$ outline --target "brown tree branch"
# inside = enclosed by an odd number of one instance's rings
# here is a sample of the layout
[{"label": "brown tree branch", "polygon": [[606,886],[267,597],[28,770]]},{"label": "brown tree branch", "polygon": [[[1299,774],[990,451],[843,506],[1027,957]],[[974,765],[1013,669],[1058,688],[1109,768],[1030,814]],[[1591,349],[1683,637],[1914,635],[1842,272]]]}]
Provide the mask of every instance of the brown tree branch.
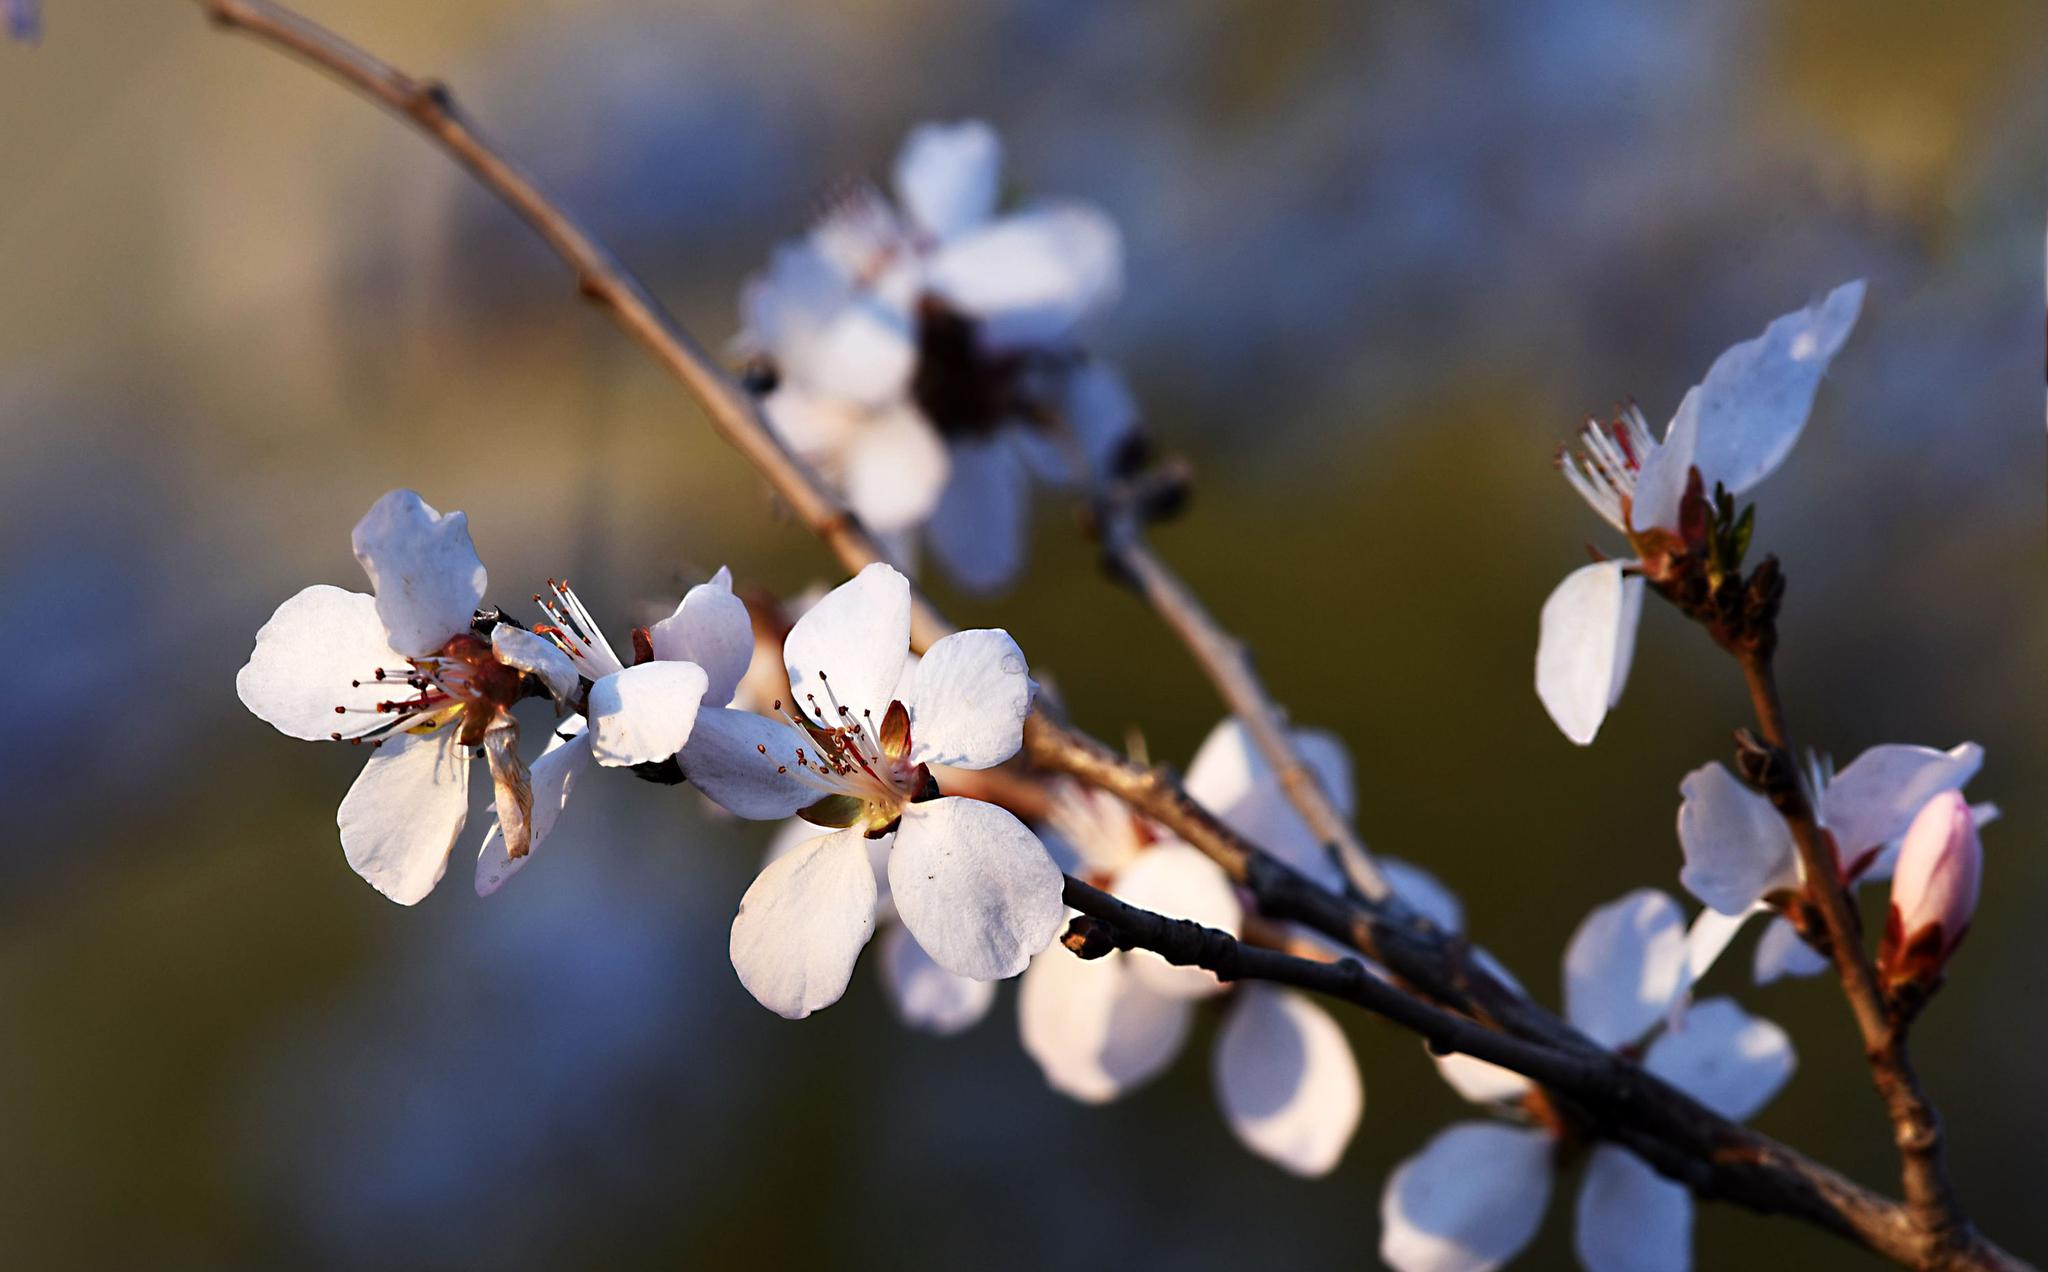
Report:
[{"label": "brown tree branch", "polygon": [[1906,1210],[1768,1137],[1734,1125],[1649,1074],[1632,1060],[1589,1043],[1569,1051],[1511,1036],[1409,995],[1379,979],[1353,958],[1330,963],[1246,944],[1221,931],[1140,909],[1071,876],[1065,883],[1065,902],[1103,927],[1068,936],[1069,947],[1088,958],[1115,948],[1146,948],[1177,964],[1203,967],[1226,981],[1255,980],[1301,988],[1358,1006],[1417,1034],[1438,1054],[1462,1053],[1514,1070],[1542,1084],[1583,1127],[1626,1147],[1703,1197],[1727,1199],[1764,1212],[1794,1215],[1915,1267],[2012,1268],[2023,1266],[1986,1243],[1944,1261],[1924,1262],[1917,1230]]},{"label": "brown tree branch", "polygon": [[1773,765],[1788,779],[1771,782],[1769,794],[1790,829],[1802,863],[1805,899],[1822,921],[1829,953],[1861,1035],[1875,1086],[1885,1106],[1899,1151],[1906,1204],[1925,1243],[1924,1264],[1937,1267],[1950,1252],[1968,1248],[1977,1238],[1947,1175],[1940,1118],[1920,1083],[1908,1052],[1908,1019],[1888,1008],[1866,945],[1858,908],[1840,869],[1836,847],[1814,813],[1805,785],[1796,779],[1796,760],[1774,671],[1774,640],[1745,643],[1734,650],[1751,696],[1762,739],[1773,751]]},{"label": "brown tree branch", "polygon": [[[1444,1008],[1432,1006],[1387,985],[1369,994],[1434,1041],[1513,1066],[1526,1063],[1537,1081],[1571,1083],[1592,1112],[1592,1129],[1631,1148],[1661,1171],[1707,1197],[1724,1197],[1759,1210],[1795,1215],[1904,1263],[1925,1265],[1909,1211],[1790,1149],[1719,1118],[1652,1076],[1607,1055],[1553,1015],[1473,968],[1462,943],[1419,921],[1397,921],[1381,907],[1356,904],[1322,889],[1219,824],[1162,773],[1126,761],[1038,712],[1026,724],[1027,751],[1035,762],[1109,790],[1204,851],[1251,891],[1266,915],[1299,921],[1372,955]],[[521,170],[480,137],[442,85],[406,75],[305,18],[266,0],[194,0],[215,23],[289,52],[398,114],[439,145],[532,226],[576,273],[580,288],[693,394],[717,432],[751,461],[800,518],[852,571],[887,557],[849,510],[776,440],[749,399],[597,239]],[[2021,1266],[1979,1237],[1938,1267],[2004,1268]],[[914,602],[913,643],[921,649],[951,629],[920,596]],[[1579,1083],[1584,1073],[1602,1074],[1610,1083]],[[1134,910],[1109,911],[1143,927]]]}]

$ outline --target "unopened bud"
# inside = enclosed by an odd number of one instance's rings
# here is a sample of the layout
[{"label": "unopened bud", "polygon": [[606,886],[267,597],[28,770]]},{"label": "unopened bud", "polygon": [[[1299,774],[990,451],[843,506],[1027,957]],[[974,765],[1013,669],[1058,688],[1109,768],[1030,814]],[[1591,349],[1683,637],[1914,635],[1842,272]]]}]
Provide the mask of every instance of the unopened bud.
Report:
[{"label": "unopened bud", "polygon": [[1965,936],[1979,900],[1982,866],[1981,842],[1969,804],[1959,792],[1949,791],[1932,799],[1913,820],[1903,840],[1893,880],[1890,908],[1878,964],[1888,992],[1905,989],[1930,990],[1938,983],[1943,967]]}]

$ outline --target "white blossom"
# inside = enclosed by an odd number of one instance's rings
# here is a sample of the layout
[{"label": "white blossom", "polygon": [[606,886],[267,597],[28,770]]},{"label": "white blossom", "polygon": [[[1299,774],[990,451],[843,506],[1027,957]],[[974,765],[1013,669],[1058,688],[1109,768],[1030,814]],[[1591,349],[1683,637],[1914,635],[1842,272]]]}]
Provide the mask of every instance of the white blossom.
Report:
[{"label": "white blossom", "polygon": [[[1690,978],[1696,980],[1714,962],[1750,917],[1775,913],[1778,900],[1804,885],[1803,869],[1790,829],[1771,803],[1716,762],[1692,771],[1682,781],[1677,831],[1685,862],[1679,882],[1708,908],[1693,924]],[[1806,779],[1816,816],[1834,846],[1839,871],[1849,885],[1888,877],[1902,837],[1915,816],[1932,798],[1964,787],[1983,764],[1983,748],[1967,741],[1947,751],[1904,744],[1885,744],[1868,749],[1837,774],[1822,760],[1812,764]],[[1774,917],[1756,954],[1754,978],[1759,985],[1786,975],[1810,975],[1827,966],[1825,960],[1806,947],[1788,921]],[[1995,818],[1996,808],[1985,806],[1977,820]]]},{"label": "white blossom", "polygon": [[[1589,420],[1581,435],[1582,453],[1560,460],[1563,474],[1597,514],[1628,537],[1635,550],[1678,534],[1681,499],[1695,468],[1706,494],[1721,486],[1733,497],[1753,488],[1781,464],[1807,422],[1820,380],[1855,323],[1865,290],[1861,280],[1842,285],[1814,306],[1777,318],[1760,336],[1728,348],[1682,401],[1661,442],[1653,438],[1641,411],[1630,405],[1611,425]],[[1633,653],[1644,585],[1635,560],[1607,560],[1575,569],[1551,594],[1542,608],[1536,668],[1537,695],[1561,731],[1578,745],[1589,745],[1624,688]]]},{"label": "white blossom", "polygon": [[375,749],[339,809],[338,824],[346,858],[363,878],[396,902],[414,905],[436,886],[467,818],[469,761],[482,746],[493,778],[496,810],[514,856],[526,851],[532,803],[528,772],[517,752],[518,728],[509,708],[523,695],[528,671],[552,686],[575,680],[565,658],[514,626],[499,623],[486,638],[471,626],[487,580],[461,512],[442,515],[408,489],[383,496],[354,528],[354,553],[373,586],[370,596],[326,585],[308,587],[284,603],[258,633],[254,650],[237,677],[237,694],[253,713],[291,737],[370,744]]},{"label": "white blossom", "polygon": [[[1593,911],[1574,934],[1564,958],[1566,1016],[1573,1025],[1604,1046],[1640,1051],[1643,1066],[1724,1117],[1743,1121],[1763,1106],[1789,1078],[1796,1063],[1789,1038],[1776,1024],[1750,1016],[1729,998],[1707,999],[1678,1014],[1671,1010],[1685,986],[1686,924],[1677,904],[1662,893],[1642,889]],[[1381,1256],[1397,1272],[1485,1272],[1508,1263],[1532,1241],[1550,1201],[1560,1136],[1574,1134],[1546,1105],[1532,1104],[1546,1113],[1533,1128],[1471,1121],[1448,1127],[1393,1172],[1383,1190]],[[1590,1149],[1575,1210],[1575,1248],[1588,1272],[1681,1272],[1690,1267],[1692,1203],[1689,1193],[1619,1146],[1600,1142]],[[1492,1071],[1479,1099],[1495,1107],[1540,1096],[1525,1077],[1465,1056],[1453,1086],[1470,1097],[1477,1074]]]},{"label": "white blossom", "polygon": [[1121,287],[1121,244],[1115,226],[1096,208],[1073,202],[1039,202],[998,214],[1000,143],[986,123],[920,126],[907,138],[894,171],[895,202],[866,186],[841,199],[805,238],[782,247],[744,291],[742,348],[773,363],[776,385],[762,402],[766,417],[782,438],[841,488],[857,514],[909,561],[920,531],[948,572],[965,588],[991,592],[1009,583],[1023,563],[1032,479],[1064,485],[1104,473],[1135,427],[1136,405],[1114,369],[1082,352],[1077,340],[1086,321],[1112,303]]},{"label": "white blossom", "polygon": [[796,1019],[839,999],[860,950],[874,931],[878,893],[865,842],[891,836],[887,877],[898,916],[925,952],[948,972],[980,981],[1015,976],[1052,938],[1062,919],[1062,875],[1032,832],[999,806],[940,793],[930,767],[989,768],[1017,753],[1035,689],[1022,654],[1006,632],[966,631],[944,637],[907,672],[911,606],[908,581],[897,570],[877,563],[830,593],[794,624],[783,646],[792,699],[779,719],[727,708],[705,708],[678,760],[687,778],[714,801],[743,818],[780,819],[795,813],[841,830],[812,839],[771,863],[746,893],[732,927],[731,954],[741,981],[765,1006]]}]

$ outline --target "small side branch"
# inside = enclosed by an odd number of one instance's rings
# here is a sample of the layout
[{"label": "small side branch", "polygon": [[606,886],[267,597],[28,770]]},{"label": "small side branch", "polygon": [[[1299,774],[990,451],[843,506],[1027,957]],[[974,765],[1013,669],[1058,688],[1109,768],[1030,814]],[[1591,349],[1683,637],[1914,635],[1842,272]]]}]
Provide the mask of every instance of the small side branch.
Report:
[{"label": "small side branch", "polygon": [[1245,644],[1226,631],[1179,576],[1150,547],[1136,503],[1113,489],[1098,503],[1097,520],[1104,553],[1185,645],[1232,714],[1241,722],[1288,797],[1316,838],[1336,853],[1349,880],[1369,902],[1393,904],[1393,893],[1386,878],[1348,820],[1339,811],[1295,746],[1286,716],[1258,676]]},{"label": "small side branch", "polygon": [[1908,1021],[1888,1008],[1866,945],[1859,912],[1839,866],[1835,845],[1817,818],[1804,787],[1796,778],[1796,761],[1775,676],[1772,643],[1735,649],[1752,700],[1760,734],[1782,779],[1771,784],[1769,794],[1790,828],[1802,864],[1805,898],[1825,930],[1829,952],[1861,1035],[1874,1083],[1886,1109],[1900,1157],[1906,1203],[1926,1245],[1926,1266],[1934,1266],[1979,1240],[1956,1195],[1946,1172],[1940,1118],[1917,1076],[1908,1051]]}]

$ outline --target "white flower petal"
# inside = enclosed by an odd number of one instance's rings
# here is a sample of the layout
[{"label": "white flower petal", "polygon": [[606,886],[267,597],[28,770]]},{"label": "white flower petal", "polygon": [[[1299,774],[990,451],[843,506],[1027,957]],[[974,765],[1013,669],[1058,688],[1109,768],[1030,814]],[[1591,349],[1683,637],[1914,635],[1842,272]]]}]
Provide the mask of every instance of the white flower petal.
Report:
[{"label": "white flower petal", "polygon": [[818,836],[768,863],[744,895],[731,928],[730,957],[741,982],[762,1005],[789,1019],[800,1019],[839,1000],[844,992],[859,954],[875,928],[876,891],[873,871],[861,831],[849,829]]},{"label": "white flower petal", "polygon": [[996,439],[1010,448],[1018,461],[1034,481],[1059,489],[1069,489],[1087,474],[1077,471],[1077,454],[1070,439],[1039,424],[1019,423],[998,429]]},{"label": "white flower petal", "polygon": [[766,276],[751,281],[742,297],[748,331],[774,356],[782,377],[806,390],[866,407],[878,406],[897,398],[907,389],[917,353],[911,318],[898,305],[869,289],[857,287],[817,245],[807,242],[778,248]]},{"label": "white flower petal", "polygon": [[988,595],[1008,585],[1021,569],[1025,555],[1029,501],[1028,472],[1013,450],[999,439],[954,442],[950,449],[951,473],[926,531],[931,549],[950,577],[964,590]]},{"label": "white flower petal", "polygon": [[911,686],[903,700],[909,712],[913,761],[969,769],[987,769],[1008,760],[1021,748],[1023,722],[1030,714],[1034,688],[1022,652],[1007,632],[997,629],[979,629],[949,634],[933,644],[911,674]]},{"label": "white flower petal", "polygon": [[1865,291],[1861,280],[1839,286],[1820,303],[1775,319],[1760,337],[1733,346],[1718,358],[1701,383],[1696,401],[1699,436],[1694,460],[1709,495],[1717,481],[1738,496],[1764,479],[1785,459],[1806,424],[1822,376],[1854,326]]},{"label": "white flower petal", "polygon": [[878,533],[890,533],[923,524],[933,515],[952,472],[948,447],[922,412],[904,403],[865,418],[849,440],[845,455],[845,488],[848,501],[864,523]]},{"label": "white flower petal", "polygon": [[691,735],[708,682],[705,671],[694,663],[655,661],[624,669],[595,681],[589,693],[589,715],[594,757],[601,766],[616,767],[666,760],[681,751]]},{"label": "white flower petal", "polygon": [[754,654],[755,642],[753,627],[746,604],[733,594],[730,570],[722,566],[709,582],[691,587],[673,613],[649,628],[650,644],[656,660],[693,663],[702,668],[707,680],[702,702],[716,708],[730,704]]},{"label": "white flower petal", "polygon": [[903,673],[909,642],[911,603],[908,579],[886,564],[871,564],[850,580],[833,589],[795,623],[784,644],[784,654],[795,703],[817,723],[831,727],[868,718],[879,728]]},{"label": "white flower petal", "polygon": [[1189,1030],[1193,1008],[1191,1001],[1155,995],[1130,975],[1124,954],[1115,953],[1087,962],[1057,944],[1037,955],[1021,980],[1018,1000],[1020,1041],[1055,1090],[1084,1103],[1110,1102],[1157,1076],[1179,1052]]},{"label": "white flower petal", "polygon": [[983,121],[973,120],[952,124],[924,124],[912,130],[898,155],[894,170],[894,184],[900,203],[919,228],[934,239],[947,239],[986,221],[994,211],[999,191],[1001,144],[994,130]]},{"label": "white flower petal", "polygon": [[591,764],[591,739],[580,717],[573,717],[561,726],[573,734],[565,741],[560,730],[553,735],[543,753],[531,766],[530,777],[533,803],[528,854],[517,858],[508,858],[500,827],[494,822],[483,843],[476,866],[475,887],[478,896],[491,896],[528,862],[554,828],[574,786]]},{"label": "white flower petal", "polygon": [[1436,1065],[1440,1077],[1462,1097],[1476,1104],[1511,1103],[1520,1100],[1533,1089],[1533,1083],[1519,1073],[1463,1053],[1441,1055],[1429,1052]]},{"label": "white flower petal", "polygon": [[[865,840],[877,887],[876,916],[878,928],[896,924],[897,920],[887,878],[888,859],[893,842],[892,834]],[[792,818],[783,824],[772,837],[763,857],[763,867],[821,834],[820,827],[799,818]]]},{"label": "white flower petal", "polygon": [[1790,922],[1782,918],[1775,918],[1768,925],[1756,948],[1753,963],[1753,978],[1757,985],[1766,985],[1784,976],[1805,977],[1817,974],[1829,966],[1828,960],[1804,942]]},{"label": "white flower petal", "polygon": [[1633,656],[1643,589],[1641,577],[1624,577],[1624,563],[1610,560],[1576,568],[1554,589],[1542,607],[1536,666],[1536,690],[1548,713],[1568,739],[1582,746],[1592,743],[1608,710],[1619,700]]},{"label": "white flower petal", "polygon": [[500,622],[492,629],[492,646],[495,657],[506,665],[537,676],[558,701],[572,702],[580,689],[580,676],[569,657],[545,637],[506,622]]},{"label": "white flower petal", "polygon": [[1831,834],[1844,868],[1853,866],[1859,857],[1902,836],[1914,817],[1934,796],[1963,787],[1983,765],[1983,747],[1968,741],[1946,752],[1919,746],[1890,744],[1869,748],[1833,777],[1819,796],[1817,811]]},{"label": "white flower petal", "polygon": [[1681,982],[1682,988],[1687,991],[1703,977],[1750,918],[1756,915],[1769,913],[1768,907],[1760,907],[1732,916],[1710,908],[1702,910],[1694,919],[1687,935],[1686,970]]},{"label": "white flower petal", "polygon": [[846,455],[859,437],[868,412],[856,405],[815,391],[793,380],[785,379],[761,403],[762,412],[772,431],[790,448],[810,462],[833,473],[842,470]]},{"label": "white flower petal", "polygon": [[996,998],[996,983],[960,977],[938,966],[901,924],[890,924],[882,935],[880,967],[886,994],[898,1017],[910,1028],[941,1036],[956,1034],[978,1023],[987,1013]]},{"label": "white flower petal", "polygon": [[789,817],[820,798],[820,792],[790,774],[797,765],[795,749],[812,745],[790,723],[728,708],[700,708],[688,740],[676,758],[687,779],[707,797],[738,817],[756,820],[774,820]]},{"label": "white flower petal", "polygon": [[1034,835],[1007,810],[975,800],[944,797],[911,805],[904,814],[889,865],[890,886],[902,921],[933,960],[951,972],[979,980],[996,980],[1016,975],[1055,937],[1064,919],[1063,876]]},{"label": "white flower petal", "polygon": [[337,820],[345,855],[358,874],[392,900],[405,905],[415,904],[429,894],[445,872],[448,856],[465,823],[469,805],[468,780],[471,754],[457,743],[454,727],[427,734],[398,733],[379,744],[339,807]]},{"label": "white flower petal", "polygon": [[1693,1004],[1680,1021],[1652,1042],[1644,1058],[1645,1069],[1679,1088],[1724,1117],[1741,1122],[1762,1108],[1788,1080],[1797,1064],[1789,1036],[1773,1022],[1748,1015],[1730,998],[1718,997]]},{"label": "white flower petal", "polygon": [[[373,597],[326,585],[306,588],[283,603],[258,632],[252,654],[235,678],[238,696],[251,712],[290,737],[324,741],[339,733],[346,738],[389,723],[392,717],[376,712],[377,703],[402,695],[402,678],[410,669],[403,655],[391,647]],[[401,672],[398,688],[374,678],[378,669]],[[339,705],[350,709],[346,714],[336,712]]]},{"label": "white flower petal", "polygon": [[1092,475],[1099,478],[1110,475],[1119,456],[1138,427],[1140,415],[1137,401],[1121,373],[1102,359],[1088,359],[1070,371],[1065,378],[1064,409],[1066,422],[1088,463]]},{"label": "white flower petal", "polygon": [[[1254,797],[1260,790],[1277,784],[1273,772],[1240,720],[1228,716],[1210,730],[1189,766],[1183,785],[1188,794],[1220,817],[1227,817],[1238,804]],[[1355,801],[1349,755],[1340,739],[1322,730],[1296,729],[1292,737],[1297,753],[1317,778],[1339,812],[1348,817],[1353,814]]]},{"label": "white flower petal", "polygon": [[1688,1272],[1691,1266],[1693,1206],[1688,1191],[1663,1177],[1632,1153],[1608,1143],[1594,1146],[1585,1169],[1576,1210],[1575,1247],[1586,1272]]},{"label": "white flower petal", "polygon": [[805,239],[806,245],[824,258],[841,277],[849,281],[874,280],[894,272],[911,250],[910,231],[883,193],[871,184],[863,183],[836,193],[828,210],[814,222]]},{"label": "white flower petal", "polygon": [[1446,933],[1455,935],[1463,931],[1463,910],[1460,898],[1427,870],[1402,860],[1382,855],[1377,858],[1377,863],[1397,898]]},{"label": "white flower petal", "polygon": [[[1663,438],[1642,461],[1629,511],[1629,522],[1638,533],[1654,528],[1677,531],[1681,501],[1695,463],[1699,443],[1701,387],[1695,385],[1684,397]],[[1712,480],[1706,478],[1704,494],[1712,495]]]},{"label": "white flower petal", "polygon": [[1747,913],[1773,891],[1796,888],[1802,877],[1796,847],[1785,822],[1767,799],[1746,787],[1720,763],[1710,763],[1686,775],[1680,786],[1682,801],[1676,826],[1685,863],[1679,876],[1683,887],[1704,904],[1732,917]]},{"label": "white flower petal", "polygon": [[[1341,887],[1341,874],[1322,843],[1303,820],[1240,721],[1230,717],[1213,728],[1189,766],[1183,789],[1234,830],[1327,888]],[[1324,731],[1299,729],[1291,735],[1298,755],[1314,774],[1340,815],[1352,816],[1354,799],[1349,757],[1341,741]]]},{"label": "white flower petal", "polygon": [[1663,893],[1642,888],[1591,912],[1577,929],[1567,948],[1564,963],[1566,1015],[1572,1024],[1602,1046],[1615,1047],[1633,1043],[1662,1018],[1679,991],[1686,961],[1685,921],[1677,903]]},{"label": "white flower petal", "polygon": [[1485,1123],[1459,1123],[1440,1132],[1422,1150],[1399,1165],[1385,1184],[1381,1205],[1381,1258],[1397,1272],[1490,1272],[1517,1256],[1535,1236],[1548,1203],[1553,1173],[1548,1134]]},{"label": "white flower petal", "polygon": [[1054,202],[1011,214],[949,241],[928,262],[927,286],[978,322],[981,338],[991,349],[1004,350],[1065,341],[1080,322],[1114,301],[1122,285],[1121,239],[1113,222],[1096,207],[1070,202]]},{"label": "white flower petal", "polygon": [[1333,1170],[1354,1135],[1364,1107],[1364,1088],[1349,1044],[1334,1018],[1304,995],[1254,984],[1242,987],[1235,996],[1218,1036],[1214,1073],[1216,1091],[1227,1123],[1245,1147],[1289,1172],[1314,1178]]},{"label": "white flower petal", "polygon": [[372,583],[378,613],[388,631],[391,647],[406,655],[419,656],[438,651],[450,638],[469,629],[472,616],[486,589],[487,575],[473,547],[464,512],[440,514],[411,490],[387,492],[364,516],[352,533],[353,552]]},{"label": "white flower petal", "polygon": [[[1242,923],[1242,909],[1235,890],[1218,865],[1193,847],[1177,841],[1162,841],[1143,850],[1116,877],[1110,890],[1129,904],[1174,918],[1186,919],[1236,935]],[[1132,973],[1153,992],[1175,997],[1200,998],[1220,992],[1225,986],[1211,973],[1198,967],[1172,965],[1152,951],[1133,950],[1130,955]]]}]

